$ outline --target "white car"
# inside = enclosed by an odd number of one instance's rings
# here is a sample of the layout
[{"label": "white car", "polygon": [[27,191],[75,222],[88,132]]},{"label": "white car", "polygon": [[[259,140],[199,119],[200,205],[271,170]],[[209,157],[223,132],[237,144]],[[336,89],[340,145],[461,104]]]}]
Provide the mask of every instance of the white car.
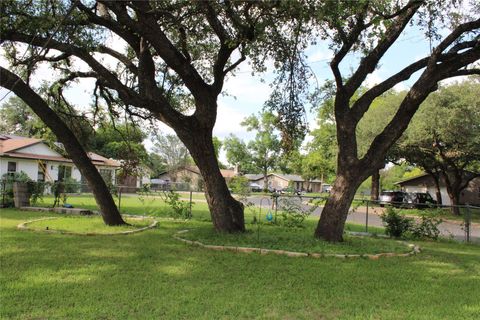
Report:
[{"label": "white car", "polygon": [[256,183],[250,183],[249,186],[252,192],[258,192],[262,191],[263,187]]}]

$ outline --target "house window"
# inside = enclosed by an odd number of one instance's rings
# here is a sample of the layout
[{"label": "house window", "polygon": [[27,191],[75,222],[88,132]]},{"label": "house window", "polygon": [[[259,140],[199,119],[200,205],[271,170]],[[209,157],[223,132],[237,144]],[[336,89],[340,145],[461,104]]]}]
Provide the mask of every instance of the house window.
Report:
[{"label": "house window", "polygon": [[17,163],[15,162],[8,162],[7,169],[7,174],[9,175],[13,175],[17,170]]},{"label": "house window", "polygon": [[63,181],[66,179],[71,178],[72,172],[72,167],[70,166],[59,165],[58,170],[58,181]]}]

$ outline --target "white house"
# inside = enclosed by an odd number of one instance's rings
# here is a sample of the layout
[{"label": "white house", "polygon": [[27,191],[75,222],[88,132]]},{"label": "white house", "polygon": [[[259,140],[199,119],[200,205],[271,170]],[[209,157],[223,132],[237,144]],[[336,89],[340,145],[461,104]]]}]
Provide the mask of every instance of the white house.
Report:
[{"label": "white house", "polygon": [[[267,181],[268,187],[277,190],[281,190],[290,186],[296,190],[308,191],[315,192],[328,192],[322,186],[322,181],[317,179],[311,180],[309,181],[304,179],[299,175],[291,174],[269,173],[267,176]],[[263,187],[264,185],[264,176],[261,174],[245,174],[244,176],[251,182],[259,185]]]},{"label": "white house", "polygon": [[[394,183],[400,186],[403,191],[410,192],[415,192],[430,193],[435,200],[436,190],[434,181],[432,177],[426,174],[417,176]],[[460,204],[469,204],[479,206],[480,204],[480,177],[477,177],[470,181],[467,187],[460,193]],[[443,177],[440,181],[440,191],[443,205],[450,205],[451,201],[447,191]]]},{"label": "white house", "polygon": [[[83,181],[80,171],[76,168],[71,159],[66,158],[52,149],[40,139],[28,138],[11,135],[0,134],[0,177],[6,174],[18,172],[23,172],[28,175],[31,180],[36,181],[47,181],[52,182],[68,178],[72,178],[79,182]],[[109,179],[115,184],[115,172],[120,166],[120,162],[106,158],[94,153],[88,153],[91,160],[105,179]]]}]

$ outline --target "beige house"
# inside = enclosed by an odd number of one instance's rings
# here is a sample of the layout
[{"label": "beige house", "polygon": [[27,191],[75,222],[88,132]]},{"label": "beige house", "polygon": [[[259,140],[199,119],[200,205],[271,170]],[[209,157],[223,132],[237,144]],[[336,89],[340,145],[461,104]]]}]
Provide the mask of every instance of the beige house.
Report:
[{"label": "beige house", "polygon": [[[427,174],[424,174],[419,176],[404,180],[396,183],[396,184],[400,186],[403,191],[410,192],[416,192],[429,193],[435,200],[436,189],[433,178]],[[470,181],[467,187],[461,192],[460,201],[461,204],[480,205],[480,177],[477,177]],[[442,205],[450,205],[451,203],[450,199],[448,195],[444,180],[440,178],[440,189],[442,200]]]},{"label": "beige house", "polygon": [[[161,181],[166,184],[177,185],[180,189],[203,190],[203,179],[197,166],[184,166],[173,170],[165,172],[159,176],[156,180]],[[229,170],[221,169],[222,176],[224,177],[227,182],[232,178],[235,174],[234,170]]]},{"label": "beige house", "polygon": [[[292,174],[287,174],[271,173],[267,175],[267,184],[269,189],[281,190],[291,186],[295,190],[315,192],[320,192],[322,187],[322,181],[315,179],[310,181],[304,180],[301,176]],[[263,174],[245,174],[244,176],[251,182],[263,186],[265,180]]]}]

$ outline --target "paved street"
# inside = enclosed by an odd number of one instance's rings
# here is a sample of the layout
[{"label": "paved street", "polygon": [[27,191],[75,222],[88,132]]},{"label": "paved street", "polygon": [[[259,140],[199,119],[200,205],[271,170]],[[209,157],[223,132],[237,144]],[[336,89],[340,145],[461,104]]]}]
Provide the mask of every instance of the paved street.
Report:
[{"label": "paved street", "polygon": [[[439,227],[442,237],[452,237],[461,241],[465,240],[465,234],[461,221],[444,221]],[[347,222],[363,225],[366,225],[366,207],[358,207],[348,215]],[[377,208],[369,208],[368,221],[368,226],[383,227],[383,224],[380,218],[380,214],[383,212],[383,208]],[[251,196],[248,200],[258,206],[261,204],[263,208],[267,208],[271,207],[271,199],[268,197]],[[474,223],[471,227],[471,241],[476,242],[480,242],[480,224]],[[323,207],[318,207],[312,214],[320,217]],[[303,205],[307,207],[305,199],[302,200]],[[300,198],[292,198],[297,200],[298,202]]]}]

